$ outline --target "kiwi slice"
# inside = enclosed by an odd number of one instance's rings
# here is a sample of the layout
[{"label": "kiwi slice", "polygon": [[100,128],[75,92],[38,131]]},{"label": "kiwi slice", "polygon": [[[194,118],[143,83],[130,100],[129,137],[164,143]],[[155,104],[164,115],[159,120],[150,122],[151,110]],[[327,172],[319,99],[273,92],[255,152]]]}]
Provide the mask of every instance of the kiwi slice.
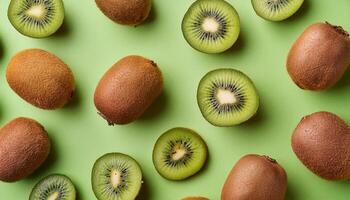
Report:
[{"label": "kiwi slice", "polygon": [[99,158],[95,163],[93,167],[92,174],[92,187],[96,197],[100,200],[132,200],[136,198],[141,188],[142,182],[142,174],[141,169],[139,165],[134,159],[127,155],[119,153],[109,153]]},{"label": "kiwi slice", "polygon": [[172,180],[182,180],[187,178],[197,173],[203,166],[207,158],[207,147],[204,141],[198,134],[191,130],[186,128],[173,128],[173,129],[166,131],[163,135],[159,137],[154,147],[153,154],[153,162],[156,169],[160,175],[167,179]]},{"label": "kiwi slice", "polygon": [[64,17],[64,6],[62,0],[11,0],[8,10],[8,17],[12,25],[22,34],[30,37],[39,38],[47,37],[51,35],[57,31],[63,23]]},{"label": "kiwi slice", "polygon": [[202,52],[207,53],[219,53],[225,51],[231,47],[236,41],[239,35],[240,31],[240,21],[239,16],[236,11],[234,7],[227,2],[223,0],[197,0],[192,4],[187,12],[184,17],[182,23],[182,31],[185,38],[190,45],[194,48]]},{"label": "kiwi slice", "polygon": [[59,174],[54,174],[47,177],[46,177],[37,183],[33,189],[30,195],[29,200],[75,200],[76,198],[76,191],[74,186],[72,182],[67,176]]},{"label": "kiwi slice", "polygon": [[248,76],[238,70],[232,69],[218,69],[207,73],[201,80],[197,92],[197,99],[199,107],[203,116],[207,121],[216,126],[231,126],[242,123],[254,116],[258,109],[259,103],[259,99],[257,91],[253,83]]},{"label": "kiwi slice", "polygon": [[254,9],[257,14],[258,15],[263,18],[267,20],[274,21],[281,21],[293,15],[300,8],[304,1],[305,0],[251,0]]}]

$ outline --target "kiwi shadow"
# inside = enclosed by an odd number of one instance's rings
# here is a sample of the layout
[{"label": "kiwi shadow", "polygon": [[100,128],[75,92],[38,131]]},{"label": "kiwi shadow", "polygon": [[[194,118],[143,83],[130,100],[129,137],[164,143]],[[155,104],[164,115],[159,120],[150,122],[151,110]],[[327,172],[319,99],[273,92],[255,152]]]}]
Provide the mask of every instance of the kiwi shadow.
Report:
[{"label": "kiwi shadow", "polygon": [[142,185],[141,189],[136,199],[134,200],[150,200],[151,198],[150,193],[150,189],[147,182],[147,179],[143,178],[143,182],[144,181]]},{"label": "kiwi shadow", "polygon": [[76,86],[74,93],[73,92],[71,100],[63,107],[63,110],[71,110],[78,109],[81,104],[81,94],[80,89]]},{"label": "kiwi shadow", "polygon": [[287,190],[285,200],[296,200],[301,199],[297,197],[295,188],[293,184],[289,182],[288,183]]},{"label": "kiwi shadow", "polygon": [[285,20],[281,21],[281,23],[287,22],[285,23],[294,22],[298,20],[303,17],[310,12],[311,8],[311,6],[310,1],[304,1],[301,7],[295,14],[290,17]]},{"label": "kiwi shadow", "polygon": [[69,36],[69,35],[71,31],[71,27],[67,19],[69,17],[65,17],[63,23],[60,28],[59,28],[55,34],[53,34],[53,38],[61,38]]},{"label": "kiwi shadow", "polygon": [[253,127],[257,127],[259,126],[266,120],[265,115],[262,109],[260,108],[257,112],[252,118],[245,122],[241,124],[234,127],[234,128],[245,129],[252,129]]},{"label": "kiwi shadow", "polygon": [[334,87],[329,89],[330,90],[325,91],[325,93],[337,93],[341,91],[345,91],[344,90],[348,91],[350,86],[350,71],[349,66],[347,71],[345,72],[343,76]]},{"label": "kiwi shadow", "polygon": [[162,111],[164,111],[168,102],[168,98],[166,93],[164,90],[162,93],[152,104],[145,112],[141,117],[139,120],[142,121],[149,121],[153,120],[161,115]]},{"label": "kiwi shadow", "polygon": [[4,48],[3,43],[1,37],[0,40],[0,59],[2,59],[4,55]]},{"label": "kiwi shadow", "polygon": [[39,177],[41,177],[48,173],[54,164],[57,160],[58,159],[58,155],[54,145],[54,141],[53,143],[51,139],[51,146],[50,153],[48,157],[42,165],[32,174],[28,177],[28,180],[35,180]]},{"label": "kiwi shadow", "polygon": [[76,193],[76,200],[82,200],[85,198],[82,198],[80,191],[79,185],[75,184],[74,181],[75,180],[72,180],[75,187]]},{"label": "kiwi shadow", "polygon": [[155,4],[153,2],[151,10],[148,17],[147,18],[144,22],[139,25],[138,25],[134,27],[138,27],[140,26],[152,24],[156,19],[158,15],[157,12],[157,8]]},{"label": "kiwi shadow", "polygon": [[222,55],[227,56],[231,56],[238,53],[238,52],[242,52],[246,45],[244,33],[241,32],[237,40],[233,46],[226,51],[222,53]]}]

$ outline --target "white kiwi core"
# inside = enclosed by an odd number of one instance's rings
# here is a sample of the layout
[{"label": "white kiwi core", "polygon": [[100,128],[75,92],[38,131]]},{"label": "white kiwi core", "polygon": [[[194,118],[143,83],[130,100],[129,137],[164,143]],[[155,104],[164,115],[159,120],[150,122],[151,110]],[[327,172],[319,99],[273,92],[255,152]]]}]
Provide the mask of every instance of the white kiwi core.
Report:
[{"label": "white kiwi core", "polygon": [[217,92],[216,96],[219,103],[220,104],[222,105],[227,104],[233,104],[237,103],[237,99],[235,95],[232,91],[229,90],[219,89]]},{"label": "white kiwi core", "polygon": [[175,147],[171,157],[172,157],[172,159],[176,161],[182,159],[186,154],[186,150],[180,145],[179,145]]},{"label": "white kiwi core", "polygon": [[113,187],[113,188],[117,188],[122,182],[121,173],[117,170],[113,169],[111,172],[110,176],[110,180]]},{"label": "white kiwi core", "polygon": [[38,19],[42,19],[46,14],[47,12],[46,8],[42,5],[35,5],[31,7],[26,11],[26,13],[27,15],[34,18]]},{"label": "white kiwi core", "polygon": [[207,17],[209,18],[205,18],[202,24],[202,29],[206,32],[214,33],[218,31],[219,31],[220,24],[218,23],[216,19],[212,17]]},{"label": "white kiwi core", "polygon": [[57,200],[59,196],[59,193],[57,192],[55,192],[51,194],[47,199],[48,200]]}]

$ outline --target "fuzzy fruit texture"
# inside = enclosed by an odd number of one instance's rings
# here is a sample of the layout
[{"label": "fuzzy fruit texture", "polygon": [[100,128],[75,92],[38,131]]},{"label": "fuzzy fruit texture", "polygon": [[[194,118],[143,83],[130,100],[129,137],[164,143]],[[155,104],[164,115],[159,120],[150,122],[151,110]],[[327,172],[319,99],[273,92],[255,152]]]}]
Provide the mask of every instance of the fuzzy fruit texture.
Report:
[{"label": "fuzzy fruit texture", "polygon": [[233,168],[228,176],[223,188],[221,196],[221,200],[284,200],[287,187],[287,176],[285,170],[275,160],[270,158],[266,156],[254,155],[246,155],[239,160]]},{"label": "fuzzy fruit texture", "polygon": [[7,68],[6,75],[7,81],[10,87],[23,99],[29,103],[39,108],[52,110],[62,107],[71,99],[75,89],[75,83],[73,73],[65,63],[56,56],[46,51],[39,49],[27,49],[16,54],[10,61]]},{"label": "fuzzy fruit texture", "polygon": [[303,118],[294,131],[292,138],[292,147],[294,152],[302,163],[315,174],[325,179],[332,180],[345,180],[350,179],[350,128],[346,122],[336,115],[328,112],[317,112]]},{"label": "fuzzy fruit texture", "polygon": [[350,63],[350,41],[348,33],[339,26],[334,26],[328,23],[317,23],[308,27],[299,37],[292,46],[287,59],[287,71],[292,79],[300,88],[310,90],[324,90],[333,86],[343,75]]},{"label": "fuzzy fruit texture", "polygon": [[163,78],[160,70],[154,62],[140,56],[128,56],[123,58],[111,67],[104,75],[100,81],[95,91],[94,98],[94,102],[99,114],[107,120],[110,125],[117,124],[127,124],[132,122],[139,118],[144,112],[156,99],[162,93],[163,83]]},{"label": "fuzzy fruit texture", "polygon": [[34,172],[38,167],[42,165],[48,156],[50,151],[50,143],[48,135],[42,126],[37,122],[28,118],[17,118],[4,125],[0,130],[0,180],[7,182],[15,182],[28,176]]},{"label": "fuzzy fruit texture", "polygon": [[106,16],[115,22],[124,25],[137,25],[143,22],[148,16],[150,12],[152,3],[151,0],[95,0],[96,3],[99,8],[104,14]]}]

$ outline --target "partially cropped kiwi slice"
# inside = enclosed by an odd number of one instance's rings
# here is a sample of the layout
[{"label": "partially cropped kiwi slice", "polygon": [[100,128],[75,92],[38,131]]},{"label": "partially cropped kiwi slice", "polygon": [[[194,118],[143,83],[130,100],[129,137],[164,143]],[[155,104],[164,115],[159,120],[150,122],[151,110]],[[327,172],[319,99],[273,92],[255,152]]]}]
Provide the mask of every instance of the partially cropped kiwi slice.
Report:
[{"label": "partially cropped kiwi slice", "polygon": [[58,174],[54,174],[45,178],[38,182],[31,192],[29,200],[75,200],[76,198],[76,191],[74,186],[70,179],[67,176]]},{"label": "partially cropped kiwi slice", "polygon": [[190,45],[194,48],[202,52],[207,53],[219,53],[225,51],[231,47],[236,41],[239,35],[240,31],[240,20],[238,15],[234,7],[227,2],[223,0],[196,0],[191,6],[185,15],[183,19],[182,26],[182,31],[185,38]]},{"label": "partially cropped kiwi slice", "polygon": [[18,31],[24,35],[31,37],[38,38],[48,37],[54,33],[59,29],[63,22],[64,18],[64,6],[62,0],[11,0],[8,10],[8,17],[11,23]]},{"label": "partially cropped kiwi slice", "polygon": [[191,130],[186,128],[174,128],[169,130],[159,137],[154,147],[153,154],[153,162],[155,167],[159,174],[166,178],[170,180],[180,180],[185,179],[195,174],[202,168],[205,163],[207,156],[207,147],[204,141],[198,134]]},{"label": "partially cropped kiwi slice", "polygon": [[261,17],[267,20],[274,21],[280,21],[285,19],[293,15],[300,8],[303,3],[304,0],[251,0],[252,2],[253,7],[256,13]]},{"label": "partially cropped kiwi slice", "polygon": [[137,162],[134,159],[127,155],[119,153],[110,153],[104,155],[96,161],[93,167],[92,174],[92,187],[96,197],[100,200],[134,200],[137,196],[141,188],[142,182],[142,174],[141,169]]},{"label": "partially cropped kiwi slice", "polygon": [[206,74],[199,83],[197,94],[197,101],[202,114],[207,121],[216,126],[232,126],[246,121],[256,114],[259,104],[259,99],[258,94],[254,85],[250,78],[240,71],[233,69],[217,69]]}]

